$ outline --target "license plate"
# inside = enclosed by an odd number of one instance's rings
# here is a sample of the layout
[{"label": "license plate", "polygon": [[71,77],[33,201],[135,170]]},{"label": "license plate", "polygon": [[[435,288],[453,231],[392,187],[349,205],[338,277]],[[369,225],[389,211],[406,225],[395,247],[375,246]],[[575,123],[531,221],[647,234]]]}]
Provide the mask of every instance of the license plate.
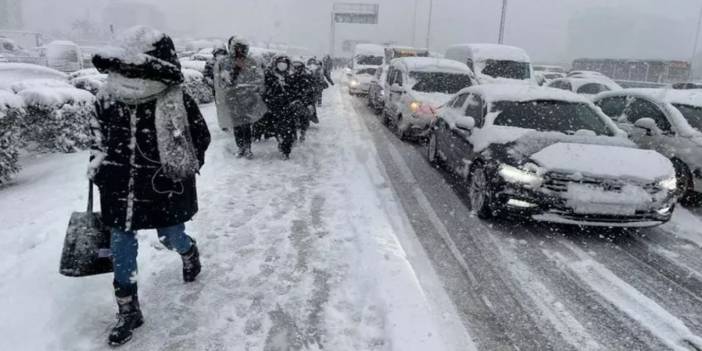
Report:
[{"label": "license plate", "polygon": [[574,208],[574,212],[577,214],[593,214],[616,215],[625,215],[630,216],[635,215],[636,209],[632,207],[624,205],[604,204],[600,204],[594,203],[592,204],[582,204]]}]

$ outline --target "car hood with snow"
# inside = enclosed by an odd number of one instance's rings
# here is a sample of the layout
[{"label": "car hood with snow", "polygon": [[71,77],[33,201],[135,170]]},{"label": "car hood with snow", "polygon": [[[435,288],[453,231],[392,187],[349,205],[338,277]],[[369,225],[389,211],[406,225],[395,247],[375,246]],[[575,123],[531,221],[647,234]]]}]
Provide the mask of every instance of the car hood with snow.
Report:
[{"label": "car hood with snow", "polygon": [[622,179],[635,180],[645,184],[652,183],[674,176],[674,170],[670,161],[660,154],[654,151],[637,149],[618,146],[600,145],[558,142],[543,149],[531,155],[530,159],[547,172],[570,173],[586,177]]}]

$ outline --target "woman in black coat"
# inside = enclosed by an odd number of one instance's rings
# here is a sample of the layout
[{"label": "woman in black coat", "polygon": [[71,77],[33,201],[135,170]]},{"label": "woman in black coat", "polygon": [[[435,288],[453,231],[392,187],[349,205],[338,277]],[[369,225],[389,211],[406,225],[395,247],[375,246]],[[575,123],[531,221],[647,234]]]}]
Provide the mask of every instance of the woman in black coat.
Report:
[{"label": "woman in black coat", "polygon": [[118,322],[109,335],[110,345],[120,345],[132,339],[132,330],[144,324],[138,300],[136,279],[137,267],[137,246],[136,231],[143,229],[156,229],[163,245],[181,254],[183,265],[183,279],[187,282],[194,281],[201,268],[198,249],[194,240],[185,233],[185,222],[191,220],[198,210],[195,176],[204,163],[205,152],[210,142],[209,131],[196,103],[182,88],[183,78],[172,40],[165,34],[147,27],[135,27],[125,33],[121,49],[94,56],[93,63],[97,69],[108,74],[107,82],[99,94],[95,117],[91,124],[94,140],[89,176],[100,189],[102,219],[106,225],[112,228],[112,252],[114,264],[114,288],[119,310]]},{"label": "woman in black coat", "polygon": [[279,56],[274,58],[270,66],[265,73],[263,99],[267,106],[275,121],[280,150],[283,154],[284,159],[289,159],[292,148],[296,138],[296,108],[293,104],[297,99],[297,93],[291,85],[292,81],[291,74],[291,60],[286,56]]}]

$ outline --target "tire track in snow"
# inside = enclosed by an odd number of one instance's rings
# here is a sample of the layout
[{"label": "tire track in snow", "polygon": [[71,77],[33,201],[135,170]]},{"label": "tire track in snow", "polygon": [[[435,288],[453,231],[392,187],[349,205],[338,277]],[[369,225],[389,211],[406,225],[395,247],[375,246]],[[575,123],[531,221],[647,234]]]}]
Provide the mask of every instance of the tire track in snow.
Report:
[{"label": "tire track in snow", "polygon": [[647,297],[617,276],[601,264],[597,262],[586,252],[572,243],[562,240],[562,244],[572,251],[579,258],[576,260],[566,259],[561,256],[554,256],[554,259],[558,260],[576,274],[587,284],[618,309],[637,321],[673,350],[679,351],[702,350],[702,338],[692,333],[684,323],[655,302]]}]

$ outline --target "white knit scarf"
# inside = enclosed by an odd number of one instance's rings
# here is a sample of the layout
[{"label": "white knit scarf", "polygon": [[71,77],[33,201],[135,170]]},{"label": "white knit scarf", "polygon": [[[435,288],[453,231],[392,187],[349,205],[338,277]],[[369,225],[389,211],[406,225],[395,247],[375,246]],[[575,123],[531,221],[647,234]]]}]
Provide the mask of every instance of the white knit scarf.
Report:
[{"label": "white knit scarf", "polygon": [[105,93],[116,100],[129,105],[137,105],[151,101],[156,100],[155,117],[155,124],[157,143],[163,174],[174,180],[183,180],[195,175],[199,169],[199,163],[192,139],[187,113],[183,97],[183,92],[180,85],[170,87],[160,82],[142,79],[128,78],[118,74],[109,74],[105,87]]}]

